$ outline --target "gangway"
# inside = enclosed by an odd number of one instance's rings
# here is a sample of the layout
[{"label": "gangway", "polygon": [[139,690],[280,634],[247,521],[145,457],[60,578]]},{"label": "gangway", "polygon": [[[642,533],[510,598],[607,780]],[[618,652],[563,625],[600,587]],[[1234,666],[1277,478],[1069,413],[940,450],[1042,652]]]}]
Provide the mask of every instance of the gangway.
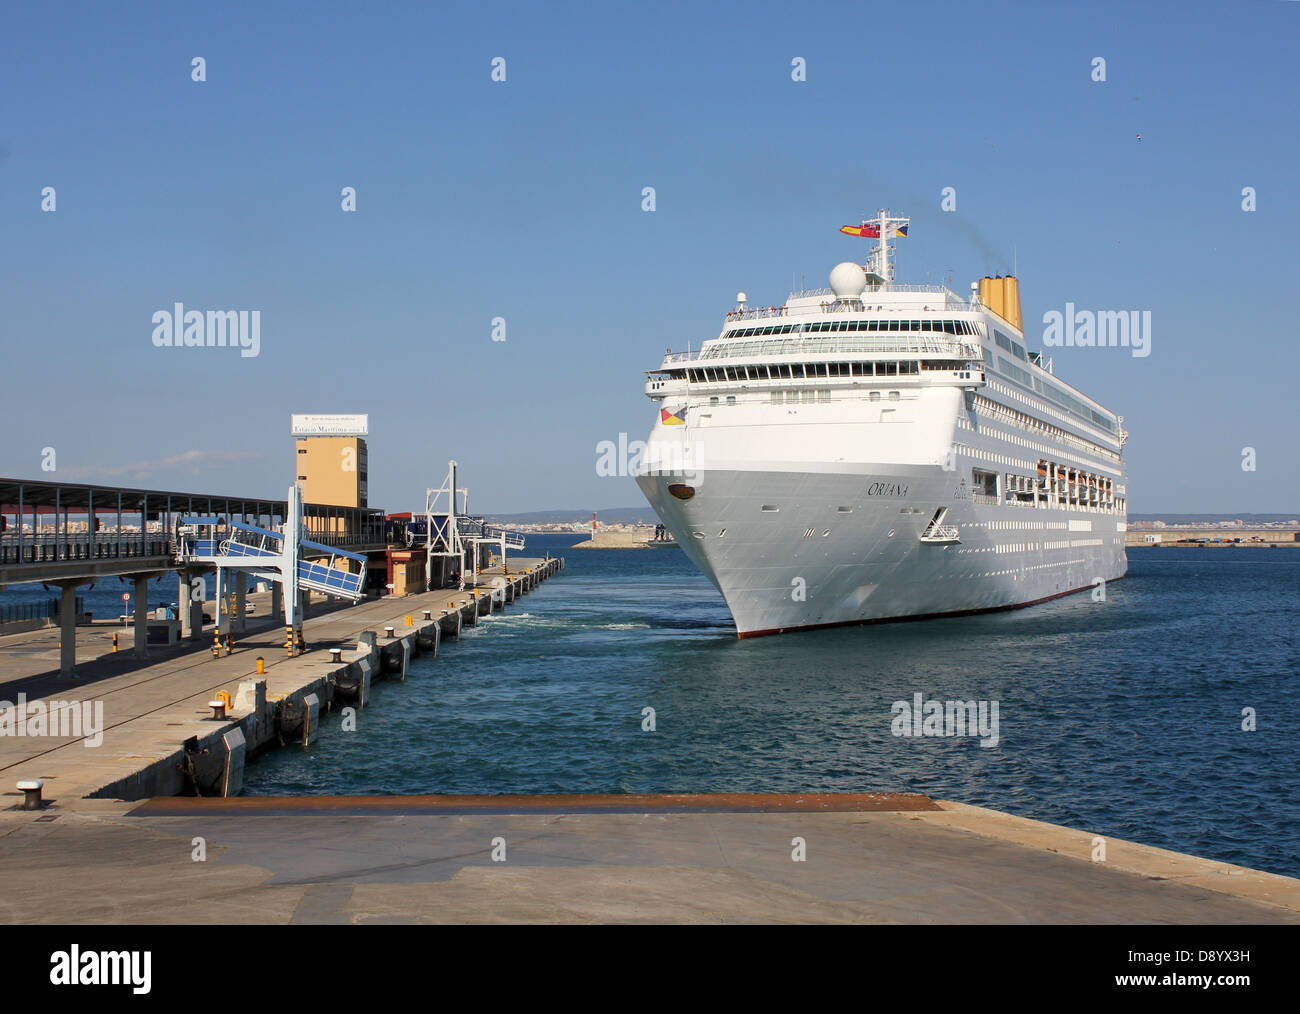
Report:
[{"label": "gangway", "polygon": [[[241,561],[240,568],[263,580],[280,581],[280,575],[273,562],[285,556],[283,533],[217,517],[183,518],[182,527],[194,530],[203,529],[203,534],[182,534],[180,558],[187,563],[230,567],[235,560]],[[367,557],[305,539],[300,539],[297,570],[299,585],[305,589],[355,600],[363,597]],[[346,559],[360,564],[360,572],[354,572],[339,564]],[[325,561],[303,559],[304,551],[319,554]],[[230,535],[215,535],[223,527],[230,529]],[[265,568],[258,566],[265,560]]]},{"label": "gangway", "polygon": [[[218,604],[222,599],[224,571],[250,574],[259,579],[277,582],[283,586],[287,647],[292,655],[294,646],[301,647],[302,590],[314,591],[358,602],[364,595],[367,557],[302,538],[302,506],[300,489],[294,484],[289,491],[287,518],[282,532],[215,516],[181,517],[177,530],[176,558],[182,565],[211,566],[216,569],[216,592]],[[218,609],[218,636],[221,632],[220,605]],[[319,553],[319,558],[305,558]]]},{"label": "gangway", "polygon": [[525,538],[522,532],[510,531],[488,523],[482,517],[459,517],[457,521],[461,539],[498,543],[502,543],[505,548],[521,550],[525,547]]},{"label": "gangway", "polygon": [[[301,549],[320,552],[327,562],[299,559],[298,570],[299,583],[304,588],[356,601],[364,597],[366,556],[347,552],[327,545],[306,540],[300,540]],[[360,564],[359,571],[352,571],[337,565],[344,560],[351,560]]]}]

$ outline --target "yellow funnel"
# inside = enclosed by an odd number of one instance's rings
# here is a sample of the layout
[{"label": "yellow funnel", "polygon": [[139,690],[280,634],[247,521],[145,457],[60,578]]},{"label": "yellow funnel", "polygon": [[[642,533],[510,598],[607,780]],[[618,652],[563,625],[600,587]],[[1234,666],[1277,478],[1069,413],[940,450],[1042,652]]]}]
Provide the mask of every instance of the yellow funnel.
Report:
[{"label": "yellow funnel", "polygon": [[981,278],[979,282],[980,301],[990,310],[1007,321],[1018,330],[1023,332],[1023,323],[1018,285],[1018,280],[1014,276]]}]

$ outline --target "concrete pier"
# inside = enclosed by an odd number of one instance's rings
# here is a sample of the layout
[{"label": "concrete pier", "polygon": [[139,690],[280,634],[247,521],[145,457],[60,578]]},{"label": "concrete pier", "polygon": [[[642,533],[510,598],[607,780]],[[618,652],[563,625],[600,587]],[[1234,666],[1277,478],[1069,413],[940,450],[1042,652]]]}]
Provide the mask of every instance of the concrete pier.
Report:
[{"label": "concrete pier", "polygon": [[[0,811],[0,922],[202,923],[882,923],[1300,924],[1300,881],[1110,838],[1105,862],[1096,862],[1092,834],[924,796],[885,794],[848,795],[425,797],[170,798],[138,805],[91,800],[52,823],[37,823],[34,812]],[[76,890],[50,890],[50,884],[76,883]]]},{"label": "concrete pier", "polygon": [[[83,633],[83,658],[74,681],[54,669],[39,650],[24,655],[20,647],[44,644],[54,632],[34,631],[0,638],[7,650],[0,662],[0,700],[16,702],[20,693],[62,716],[61,735],[0,736],[0,781],[44,777],[46,802],[66,809],[87,796],[129,800],[194,792],[196,781],[202,792],[239,793],[243,761],[279,743],[281,723],[307,710],[306,699],[313,695],[324,713],[354,687],[359,707],[367,704],[370,681],[403,673],[409,658],[437,647],[445,631],[475,621],[489,606],[486,593],[442,591],[366,600],[351,606],[320,603],[303,628],[309,651],[296,657],[286,657],[281,619],[269,612],[245,619],[247,633],[234,635],[234,652],[214,657],[204,640],[170,649],[156,648],[144,666],[123,652],[87,659],[91,638]],[[489,572],[480,576],[485,583],[498,579],[519,596],[562,568],[562,560],[511,560],[509,573]],[[209,703],[225,692],[233,702],[224,719],[214,721]],[[103,726],[90,731],[93,714],[85,715],[86,707],[102,708]],[[228,631],[233,625],[214,602],[211,614]],[[330,657],[329,647],[342,650],[336,662]],[[257,673],[257,657],[263,659],[264,673]]]}]

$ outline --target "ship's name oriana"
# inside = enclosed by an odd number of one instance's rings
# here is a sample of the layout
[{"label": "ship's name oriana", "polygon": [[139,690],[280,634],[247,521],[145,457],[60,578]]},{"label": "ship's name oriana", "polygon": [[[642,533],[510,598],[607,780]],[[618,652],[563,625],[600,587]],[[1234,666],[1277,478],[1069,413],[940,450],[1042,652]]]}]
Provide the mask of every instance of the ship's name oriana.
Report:
[{"label": "ship's name oriana", "polygon": [[908,486],[901,484],[889,482],[873,482],[869,487],[866,495],[873,496],[906,497],[908,490]]}]

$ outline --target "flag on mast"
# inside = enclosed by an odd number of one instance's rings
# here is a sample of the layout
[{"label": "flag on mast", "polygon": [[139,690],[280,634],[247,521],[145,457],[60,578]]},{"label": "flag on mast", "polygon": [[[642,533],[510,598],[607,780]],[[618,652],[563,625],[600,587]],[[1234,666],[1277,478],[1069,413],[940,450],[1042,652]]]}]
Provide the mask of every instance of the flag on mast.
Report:
[{"label": "flag on mast", "polygon": [[[879,225],[872,223],[864,222],[859,226],[844,225],[839,230],[844,234],[866,238],[880,238]],[[888,226],[886,238],[907,237],[909,225]]]}]

